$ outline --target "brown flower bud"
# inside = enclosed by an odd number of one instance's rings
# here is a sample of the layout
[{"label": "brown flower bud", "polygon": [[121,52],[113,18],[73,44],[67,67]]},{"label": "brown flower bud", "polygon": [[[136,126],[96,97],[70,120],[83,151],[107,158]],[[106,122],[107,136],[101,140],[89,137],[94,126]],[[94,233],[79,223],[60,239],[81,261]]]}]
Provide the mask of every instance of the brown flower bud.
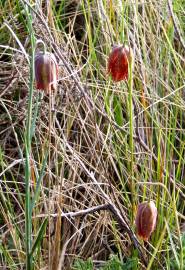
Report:
[{"label": "brown flower bud", "polygon": [[108,73],[111,74],[113,81],[117,81],[116,82],[123,80],[127,80],[128,78],[128,72],[129,64],[132,60],[133,56],[132,50],[126,46],[122,45],[114,45],[112,51],[110,54],[108,62]]},{"label": "brown flower bud", "polygon": [[40,52],[35,55],[35,73],[36,89],[41,90],[45,90],[47,94],[48,93],[52,90],[56,91],[58,76],[58,65],[55,57],[54,54],[47,52],[45,53],[41,52]]},{"label": "brown flower bud", "polygon": [[138,236],[142,238],[144,241],[148,241],[148,240],[150,236],[154,230],[156,226],[157,214],[157,209],[153,201],[149,201],[151,202],[144,202],[138,205],[137,213],[135,222]]}]

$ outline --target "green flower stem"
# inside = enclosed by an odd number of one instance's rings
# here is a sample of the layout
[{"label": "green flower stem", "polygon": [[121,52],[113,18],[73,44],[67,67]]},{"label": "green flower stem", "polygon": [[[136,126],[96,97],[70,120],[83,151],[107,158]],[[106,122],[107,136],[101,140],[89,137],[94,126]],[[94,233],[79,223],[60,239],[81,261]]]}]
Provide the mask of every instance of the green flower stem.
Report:
[{"label": "green flower stem", "polygon": [[44,40],[38,39],[36,42],[35,47],[39,46],[38,45],[38,44],[42,44],[43,46],[43,51],[45,55],[46,53],[46,46],[44,42],[42,41]]},{"label": "green flower stem", "polygon": [[32,218],[31,203],[30,184],[31,174],[30,167],[31,145],[31,136],[32,114],[33,97],[34,75],[34,67],[35,45],[35,39],[33,30],[32,25],[32,18],[30,13],[27,7],[25,7],[25,11],[27,16],[27,21],[28,31],[30,35],[31,49],[30,70],[29,94],[28,107],[28,111],[26,129],[26,137],[25,141],[26,147],[26,153],[25,174],[26,191],[25,214],[25,221],[26,243],[26,269],[29,270],[33,269],[32,266],[32,256],[30,255],[31,251],[32,239]]},{"label": "green flower stem", "polygon": [[131,157],[130,162],[130,180],[131,188],[132,206],[132,222],[134,218],[135,206],[135,186],[133,176],[133,168],[134,158],[133,151],[134,153],[133,135],[133,100],[132,102],[133,94],[133,79],[132,74],[133,62],[133,58],[131,55],[129,63],[129,74],[128,85],[129,93],[128,97],[129,111],[129,131],[130,135],[129,140],[130,153]]}]

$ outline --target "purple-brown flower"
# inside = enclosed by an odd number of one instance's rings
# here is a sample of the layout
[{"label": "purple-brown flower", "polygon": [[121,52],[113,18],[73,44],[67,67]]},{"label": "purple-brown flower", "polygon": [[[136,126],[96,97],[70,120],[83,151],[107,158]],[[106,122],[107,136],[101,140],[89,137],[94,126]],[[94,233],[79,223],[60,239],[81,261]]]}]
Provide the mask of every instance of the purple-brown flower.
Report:
[{"label": "purple-brown flower", "polygon": [[153,201],[149,201],[151,202],[144,202],[138,205],[137,213],[135,222],[136,226],[137,233],[139,237],[143,239],[144,241],[148,241],[148,240],[150,237],[156,226],[157,216],[157,209]]},{"label": "purple-brown flower", "polygon": [[41,90],[45,90],[47,94],[48,93],[53,90],[55,91],[57,86],[58,74],[58,65],[55,57],[54,54],[48,52],[44,53],[45,52],[40,52],[35,55],[35,73],[36,89]]},{"label": "purple-brown flower", "polygon": [[128,72],[129,64],[132,60],[133,56],[132,50],[126,46],[122,45],[114,45],[112,51],[110,54],[108,61],[108,72],[112,77],[113,81],[117,81],[116,82],[123,80],[127,80],[128,78]]}]

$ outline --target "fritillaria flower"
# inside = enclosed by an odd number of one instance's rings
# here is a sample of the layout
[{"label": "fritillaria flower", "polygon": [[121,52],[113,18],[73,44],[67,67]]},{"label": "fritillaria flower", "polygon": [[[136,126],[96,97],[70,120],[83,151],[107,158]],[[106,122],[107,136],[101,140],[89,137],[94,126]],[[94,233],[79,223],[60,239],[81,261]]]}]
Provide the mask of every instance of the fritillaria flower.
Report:
[{"label": "fritillaria flower", "polygon": [[149,201],[151,202],[144,202],[138,205],[137,213],[135,222],[136,226],[137,233],[139,237],[145,241],[149,241],[148,240],[154,230],[156,226],[157,216],[157,209],[153,201]]},{"label": "fritillaria flower", "polygon": [[35,55],[35,73],[36,89],[41,90],[45,90],[47,94],[53,90],[54,91],[55,91],[57,87],[58,73],[58,65],[55,57],[54,54],[47,52],[40,52]]},{"label": "fritillaria flower", "polygon": [[108,61],[108,72],[112,77],[113,81],[117,82],[123,80],[127,80],[128,78],[129,63],[132,61],[133,55],[132,51],[128,46],[120,45],[114,45],[112,51],[110,54]]}]

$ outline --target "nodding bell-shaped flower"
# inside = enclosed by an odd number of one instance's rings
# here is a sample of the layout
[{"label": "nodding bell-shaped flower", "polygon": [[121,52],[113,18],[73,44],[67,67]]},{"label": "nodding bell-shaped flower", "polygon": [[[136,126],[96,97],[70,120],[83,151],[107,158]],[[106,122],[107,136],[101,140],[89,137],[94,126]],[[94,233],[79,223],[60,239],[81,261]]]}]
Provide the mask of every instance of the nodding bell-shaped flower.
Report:
[{"label": "nodding bell-shaped flower", "polygon": [[58,65],[55,57],[54,54],[47,52],[40,52],[35,55],[35,73],[36,89],[41,90],[45,90],[47,94],[53,90],[54,91],[55,91],[57,87],[58,73]]},{"label": "nodding bell-shaped flower", "polygon": [[149,201],[151,202],[144,202],[138,205],[137,213],[135,222],[136,226],[137,233],[139,237],[145,241],[148,241],[153,231],[155,230],[157,218],[157,209],[153,201]]},{"label": "nodding bell-shaped flower", "polygon": [[117,82],[122,80],[126,80],[128,79],[128,75],[129,63],[132,61],[133,57],[132,49],[127,46],[121,45],[114,45],[112,51],[110,54],[108,61],[108,72],[111,76],[113,81]]}]

